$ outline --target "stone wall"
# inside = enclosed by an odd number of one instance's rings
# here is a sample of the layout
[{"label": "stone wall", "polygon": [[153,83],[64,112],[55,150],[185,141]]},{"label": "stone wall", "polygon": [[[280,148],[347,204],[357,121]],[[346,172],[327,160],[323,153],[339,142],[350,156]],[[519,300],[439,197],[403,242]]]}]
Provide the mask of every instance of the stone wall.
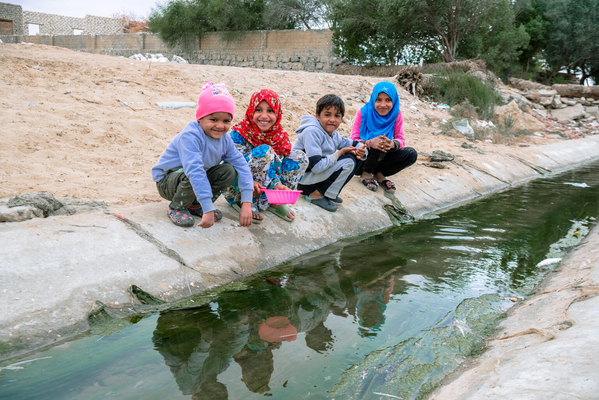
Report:
[{"label": "stone wall", "polygon": [[74,29],[81,30],[83,34],[114,34],[123,32],[123,23],[121,19],[109,18],[86,15],[84,18],[71,17],[59,15],[28,11],[23,11],[23,32],[28,34],[28,24],[37,24],[41,27],[39,33],[42,35],[73,35]]},{"label": "stone wall", "polygon": [[12,35],[23,35],[23,13],[21,5],[15,5],[7,3],[0,3],[0,19],[4,22],[3,26],[7,27],[12,25]]},{"label": "stone wall", "polygon": [[333,53],[332,33],[328,30],[311,30],[307,31],[291,30],[281,31],[255,31],[243,33],[237,39],[228,41],[223,39],[219,33],[205,34],[199,43],[189,49],[168,47],[156,34],[130,34],[82,36],[71,35],[39,36],[0,36],[5,43],[17,43],[26,42],[51,45],[92,53],[128,57],[135,54],[160,53],[170,58],[174,55],[181,56],[191,63],[230,66],[274,69],[331,72],[339,65],[340,61]]},{"label": "stone wall", "polygon": [[215,33],[206,34],[202,37],[199,48],[198,63],[203,64],[275,69],[331,72],[340,64],[340,60],[333,54],[332,32],[328,30],[309,30],[305,31],[291,30],[278,30],[276,31],[258,31],[246,32],[237,39],[228,41],[222,38],[221,34]]}]

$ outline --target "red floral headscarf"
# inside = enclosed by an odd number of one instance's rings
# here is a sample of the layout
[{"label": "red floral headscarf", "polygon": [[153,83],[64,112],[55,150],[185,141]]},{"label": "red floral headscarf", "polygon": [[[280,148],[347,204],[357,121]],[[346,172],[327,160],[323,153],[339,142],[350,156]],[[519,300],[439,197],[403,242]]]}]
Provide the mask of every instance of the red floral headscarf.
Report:
[{"label": "red floral headscarf", "polygon": [[[282,110],[280,100],[277,93],[268,89],[263,89],[252,94],[251,99],[243,120],[231,128],[237,131],[249,142],[255,147],[264,144],[271,146],[277,155],[289,155],[291,151],[291,145],[288,134],[282,128],[280,124],[282,116]],[[263,100],[267,102],[274,111],[276,116],[276,120],[272,127],[266,132],[262,132],[258,127],[253,120],[254,113],[257,107]]]}]

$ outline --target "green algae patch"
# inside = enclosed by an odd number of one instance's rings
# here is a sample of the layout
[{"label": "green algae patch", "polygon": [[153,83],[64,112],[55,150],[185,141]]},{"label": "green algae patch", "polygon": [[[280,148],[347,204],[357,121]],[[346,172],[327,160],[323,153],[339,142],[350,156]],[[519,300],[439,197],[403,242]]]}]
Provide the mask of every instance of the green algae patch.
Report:
[{"label": "green algae patch", "polygon": [[465,299],[459,305],[436,324],[413,338],[408,339],[394,346],[376,351],[368,355],[364,360],[345,371],[341,379],[328,395],[336,399],[379,399],[382,393],[404,399],[417,399],[422,398],[434,390],[441,380],[467,358],[481,353],[485,347],[485,336],[492,334],[498,321],[504,317],[504,313],[497,303],[502,299],[498,294],[486,294],[475,298]]}]

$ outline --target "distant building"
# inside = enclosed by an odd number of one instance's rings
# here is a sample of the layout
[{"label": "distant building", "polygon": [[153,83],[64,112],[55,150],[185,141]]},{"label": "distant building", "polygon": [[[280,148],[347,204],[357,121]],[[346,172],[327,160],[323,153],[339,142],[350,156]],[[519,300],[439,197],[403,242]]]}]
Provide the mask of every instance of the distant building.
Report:
[{"label": "distant building", "polygon": [[114,34],[123,33],[123,20],[119,18],[110,18],[87,15],[83,18],[70,17],[52,14],[28,11],[23,11],[21,6],[0,2],[0,35],[79,35]]}]

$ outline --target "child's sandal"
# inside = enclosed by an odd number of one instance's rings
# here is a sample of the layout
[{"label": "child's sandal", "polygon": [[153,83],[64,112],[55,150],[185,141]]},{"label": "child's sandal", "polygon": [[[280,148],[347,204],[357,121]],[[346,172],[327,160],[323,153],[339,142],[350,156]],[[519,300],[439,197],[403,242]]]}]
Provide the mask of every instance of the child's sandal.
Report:
[{"label": "child's sandal", "polygon": [[396,190],[396,185],[391,181],[387,179],[384,179],[380,184],[383,188],[384,191],[389,193],[394,194]]},{"label": "child's sandal", "polygon": [[[201,206],[194,207],[190,206],[191,207],[188,207],[190,214],[200,217],[203,217],[203,211]],[[218,209],[214,209],[214,215],[215,221],[219,221],[221,220],[223,216],[222,212]]]},{"label": "child's sandal", "polygon": [[378,183],[375,179],[371,178],[364,178],[359,181],[365,186],[365,187],[372,191],[375,191],[375,193],[378,189]]},{"label": "child's sandal", "polygon": [[194,220],[188,209],[168,209],[168,215],[172,222],[176,225],[182,227],[190,227],[194,225]]}]

